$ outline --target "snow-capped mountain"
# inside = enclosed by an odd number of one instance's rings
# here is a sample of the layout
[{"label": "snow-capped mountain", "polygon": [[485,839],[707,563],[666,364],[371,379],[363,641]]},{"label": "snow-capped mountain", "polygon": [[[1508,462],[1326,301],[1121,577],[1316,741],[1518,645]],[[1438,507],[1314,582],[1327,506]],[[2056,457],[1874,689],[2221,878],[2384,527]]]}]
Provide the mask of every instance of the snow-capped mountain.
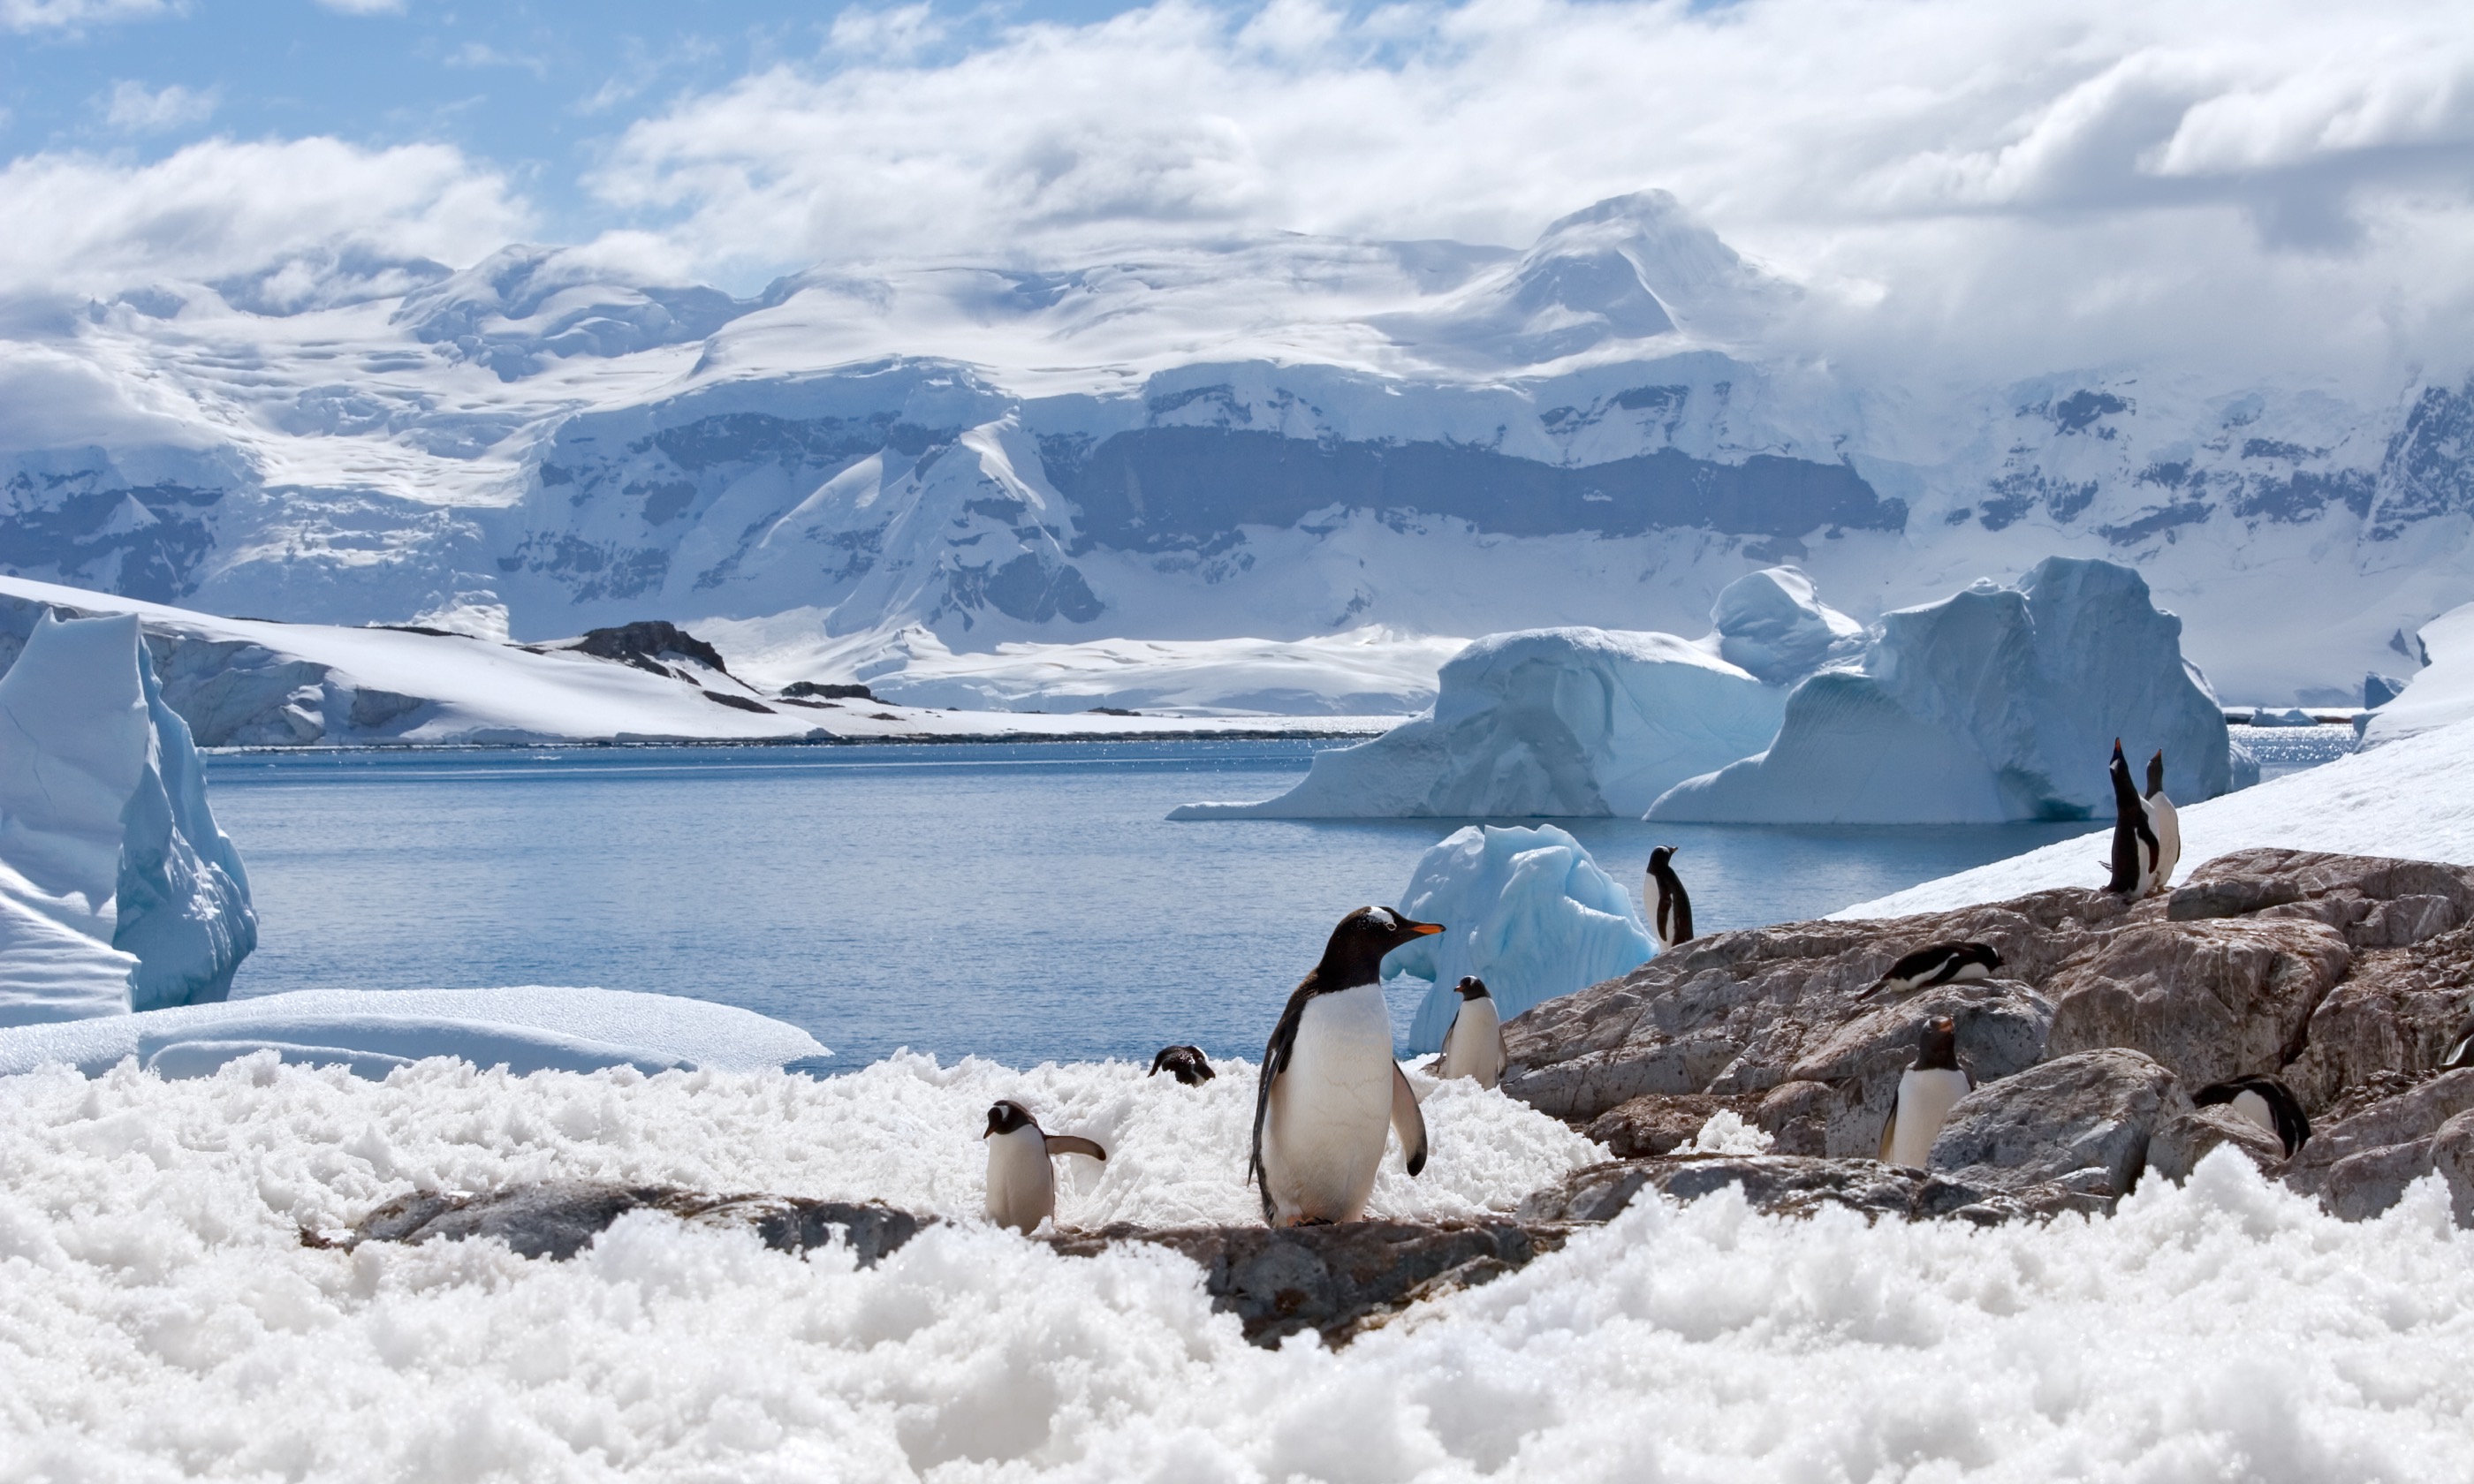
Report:
[{"label": "snow-capped mountain", "polygon": [[775,653],[812,642],[820,671],[866,663],[866,636],[923,627],[957,653],[1017,640],[1304,638],[1379,624],[1404,634],[1466,634],[1563,623],[1700,633],[1716,590],[1755,567],[1796,562],[1861,619],[2061,553],[2130,562],[2186,622],[2186,647],[2229,699],[2335,701],[2369,669],[2399,670],[2405,633],[2474,595],[2474,383],[2433,372],[2391,389],[2153,365],[2062,371],[2018,384],[1935,389],[1797,349],[1809,293],[1742,258],[1659,191],[1605,202],[1556,223],[1526,252],[1441,242],[1259,238],[1060,272],[954,265],[793,275],[754,298],[633,279],[570,250],[510,248],[460,273],[433,263],[302,258],[217,285],[164,283],[64,319],[19,316],[0,365],[0,571],[217,611],[324,622],[417,621],[544,636],[643,617],[756,625]]}]

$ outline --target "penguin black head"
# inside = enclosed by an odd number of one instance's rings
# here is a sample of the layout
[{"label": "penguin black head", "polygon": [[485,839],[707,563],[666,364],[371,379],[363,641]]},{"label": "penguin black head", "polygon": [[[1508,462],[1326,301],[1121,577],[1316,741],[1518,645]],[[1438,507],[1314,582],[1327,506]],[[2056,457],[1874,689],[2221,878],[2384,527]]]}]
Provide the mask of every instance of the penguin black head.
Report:
[{"label": "penguin black head", "polygon": [[1677,848],[1670,846],[1662,846],[1654,849],[1651,852],[1648,869],[1653,873],[1668,868]]},{"label": "penguin black head", "polygon": [[1381,961],[1389,952],[1417,938],[1443,932],[1443,925],[1416,922],[1387,908],[1371,906],[1352,910],[1333,930],[1316,973],[1319,990],[1333,991],[1379,982]]},{"label": "penguin black head", "polygon": [[1148,1075],[1155,1076],[1165,1069],[1182,1086],[1195,1087],[1214,1078],[1216,1074],[1200,1048],[1189,1043],[1163,1047],[1155,1056]]},{"label": "penguin black head", "polygon": [[1461,979],[1456,987],[1456,992],[1464,1001],[1491,997],[1491,993],[1483,981],[1474,976],[1466,976]]},{"label": "penguin black head", "polygon": [[1949,1015],[1933,1017],[1925,1022],[1920,1041],[1919,1055],[1915,1066],[1919,1069],[1956,1070],[1954,1019]]},{"label": "penguin black head", "polygon": [[2151,757],[2147,765],[2145,796],[2151,799],[2162,793],[2164,788],[2165,764],[2163,752],[2159,750]]},{"label": "penguin black head", "polygon": [[1036,1128],[1035,1121],[1022,1106],[1010,1100],[1001,1100],[992,1105],[987,1115],[987,1126],[982,1137],[1011,1134],[1027,1127]]}]

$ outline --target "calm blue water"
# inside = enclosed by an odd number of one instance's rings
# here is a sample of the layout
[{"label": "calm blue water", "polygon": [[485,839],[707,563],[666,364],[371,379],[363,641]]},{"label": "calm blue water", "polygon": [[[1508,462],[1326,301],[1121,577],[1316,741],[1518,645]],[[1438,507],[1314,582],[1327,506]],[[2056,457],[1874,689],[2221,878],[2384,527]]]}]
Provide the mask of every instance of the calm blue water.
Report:
[{"label": "calm blue water", "polygon": [[[1167,1042],[1193,1041],[1214,1055],[1257,1054],[1285,998],[1346,910],[1396,900],[1418,856],[1455,822],[1165,822],[1168,808],[1197,799],[1268,798],[1292,784],[1317,745],[1300,741],[221,754],[208,763],[213,806],[249,868],[263,936],[234,985],[236,996],[303,989],[577,984],[686,994],[747,1007],[807,1027],[852,1067],[902,1046],[1011,1062],[1141,1056]],[[1652,844],[1676,844],[1703,931],[1807,917],[2089,829],[2083,825],[1909,828],[1693,826],[1564,820],[1614,876],[1635,888]],[[1404,989],[1394,1004],[1402,1026],[1416,996]]]}]

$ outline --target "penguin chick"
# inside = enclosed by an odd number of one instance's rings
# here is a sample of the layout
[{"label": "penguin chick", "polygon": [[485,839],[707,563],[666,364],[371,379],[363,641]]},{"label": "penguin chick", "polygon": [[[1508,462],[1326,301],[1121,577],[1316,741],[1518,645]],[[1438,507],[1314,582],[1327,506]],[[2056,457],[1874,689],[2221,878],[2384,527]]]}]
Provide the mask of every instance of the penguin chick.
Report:
[{"label": "penguin chick", "polygon": [[1489,1089],[1497,1086],[1508,1058],[1498,1011],[1487,986],[1473,975],[1462,978],[1455,988],[1461,1001],[1446,1036],[1437,1075],[1443,1078],[1470,1077]]},{"label": "penguin chick", "polygon": [[2112,844],[2108,890],[2137,899],[2153,886],[2158,845],[2146,806],[2136,791],[2118,737],[2115,741],[2109,772],[2117,807],[2117,821]]},{"label": "penguin chick", "polygon": [[2003,963],[1999,953],[1992,945],[1978,942],[1952,942],[1932,945],[1905,954],[1896,961],[1882,977],[1856,996],[1860,1000],[1885,992],[1896,993],[1952,983],[1984,980]]},{"label": "penguin chick", "polygon": [[2150,827],[2157,840],[2157,858],[2152,890],[2169,889],[2177,867],[2180,850],[2177,808],[2164,793],[2165,754],[2160,750],[2151,756],[2147,768],[2147,785],[2143,803],[2147,815]]},{"label": "penguin chick", "polygon": [[2200,1107],[2225,1105],[2276,1137],[2290,1158],[2308,1140],[2311,1131],[2307,1115],[2292,1089],[2274,1076],[2253,1075],[2233,1078],[2205,1087],[2194,1093],[2194,1102]]},{"label": "penguin chick", "polygon": [[1416,1097],[1393,1057],[1391,1023],[1379,985],[1383,957],[1405,943],[1444,930],[1380,907],[1362,907],[1346,915],[1331,933],[1321,960],[1293,992],[1267,1045],[1260,1068],[1249,1177],[1258,1186],[1267,1224],[1279,1226],[1356,1220],[1364,1211],[1384,1154],[1387,1128],[1398,1131],[1410,1176],[1424,1168],[1427,1137]]},{"label": "penguin chick", "polygon": [[1677,850],[1672,846],[1654,848],[1648,863],[1644,895],[1650,913],[1653,934],[1661,949],[1671,949],[1694,937],[1689,896],[1669,864]]},{"label": "penguin chick", "polygon": [[1081,1154],[1104,1162],[1107,1155],[1098,1143],[1077,1136],[1046,1136],[1027,1110],[1011,1100],[1000,1100],[989,1109],[983,1139],[989,1141],[985,1209],[991,1221],[1028,1234],[1054,1215],[1055,1183],[1051,1158],[1062,1154]]},{"label": "penguin chick", "polygon": [[1972,1089],[1972,1081],[1955,1059],[1954,1021],[1950,1016],[1937,1016],[1925,1022],[1916,1062],[1902,1075],[1892,1114],[1881,1135],[1879,1157],[1885,1163],[1920,1168],[1926,1167],[1931,1148],[1953,1107]]},{"label": "penguin chick", "polygon": [[1198,1087],[1215,1077],[1216,1073],[1200,1048],[1189,1044],[1166,1046],[1156,1053],[1148,1074],[1154,1077],[1164,1070],[1170,1072],[1179,1084],[1188,1087]]}]

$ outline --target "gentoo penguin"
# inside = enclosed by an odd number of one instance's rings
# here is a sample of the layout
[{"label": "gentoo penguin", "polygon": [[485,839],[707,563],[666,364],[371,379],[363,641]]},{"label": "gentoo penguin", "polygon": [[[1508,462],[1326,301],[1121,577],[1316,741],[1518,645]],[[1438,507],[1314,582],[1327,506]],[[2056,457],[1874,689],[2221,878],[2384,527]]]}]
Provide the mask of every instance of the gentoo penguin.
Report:
[{"label": "gentoo penguin", "polygon": [[2120,741],[2116,738],[2109,769],[2117,808],[2117,822],[2111,849],[2109,890],[2138,899],[2153,885],[2159,842],[2148,821],[2147,809],[2136,791]]},{"label": "gentoo penguin", "polygon": [[2164,756],[2160,749],[2151,757],[2147,767],[2147,785],[2144,802],[2151,829],[2157,839],[2158,850],[2153,891],[2170,888],[2179,857],[2178,810],[2164,793]]},{"label": "gentoo penguin", "polygon": [[1411,1176],[1422,1170],[1427,1152],[1425,1128],[1414,1094],[1393,1057],[1392,1028],[1378,982],[1383,956],[1414,938],[1443,932],[1442,925],[1415,922],[1382,907],[1362,907],[1346,916],[1331,934],[1321,961],[1292,993],[1266,1048],[1260,1070],[1249,1179],[1258,1185],[1267,1224],[1282,1226],[1350,1221],[1363,1214],[1385,1150],[1387,1126],[1398,1131]]},{"label": "gentoo penguin", "polygon": [[1644,898],[1650,911],[1653,932],[1661,949],[1670,949],[1693,938],[1690,902],[1686,891],[1669,864],[1677,848],[1660,847],[1653,850],[1647,868]]},{"label": "gentoo penguin", "polygon": [[2200,1107],[2225,1105],[2276,1137],[2290,1158],[2311,1137],[2308,1117],[2292,1089],[2278,1078],[2263,1075],[2235,1077],[2201,1089],[2194,1094],[2194,1102]]},{"label": "gentoo penguin", "polygon": [[1497,1087],[1507,1057],[1498,1011],[1485,983],[1472,975],[1462,978],[1455,988],[1461,1001],[1445,1039],[1438,1075],[1443,1078],[1471,1077],[1486,1089]]},{"label": "gentoo penguin", "polygon": [[1856,997],[1864,998],[1885,992],[1898,993],[1922,988],[1985,979],[2003,963],[1996,948],[1979,942],[1952,942],[1932,945],[1907,953],[1895,962],[1882,977]]},{"label": "gentoo penguin", "polygon": [[1881,1135],[1879,1158],[1886,1163],[1923,1168],[1953,1106],[1972,1089],[1972,1081],[1955,1060],[1953,1018],[1941,1015],[1926,1021],[1916,1061],[1902,1076],[1893,1112]]},{"label": "gentoo penguin", "polygon": [[1000,1100],[989,1109],[983,1139],[989,1140],[985,1209],[992,1222],[1029,1233],[1054,1213],[1055,1185],[1051,1158],[1059,1154],[1080,1154],[1104,1162],[1107,1155],[1098,1143],[1080,1137],[1045,1135],[1026,1109],[1011,1100]]},{"label": "gentoo penguin", "polygon": [[2461,1030],[2438,1065],[2440,1070],[2461,1069],[2474,1065],[2474,1020],[2469,1020]]},{"label": "gentoo penguin", "polygon": [[1166,1046],[1156,1053],[1148,1074],[1154,1077],[1164,1070],[1170,1072],[1182,1086],[1197,1087],[1216,1076],[1201,1049],[1189,1044]]}]

